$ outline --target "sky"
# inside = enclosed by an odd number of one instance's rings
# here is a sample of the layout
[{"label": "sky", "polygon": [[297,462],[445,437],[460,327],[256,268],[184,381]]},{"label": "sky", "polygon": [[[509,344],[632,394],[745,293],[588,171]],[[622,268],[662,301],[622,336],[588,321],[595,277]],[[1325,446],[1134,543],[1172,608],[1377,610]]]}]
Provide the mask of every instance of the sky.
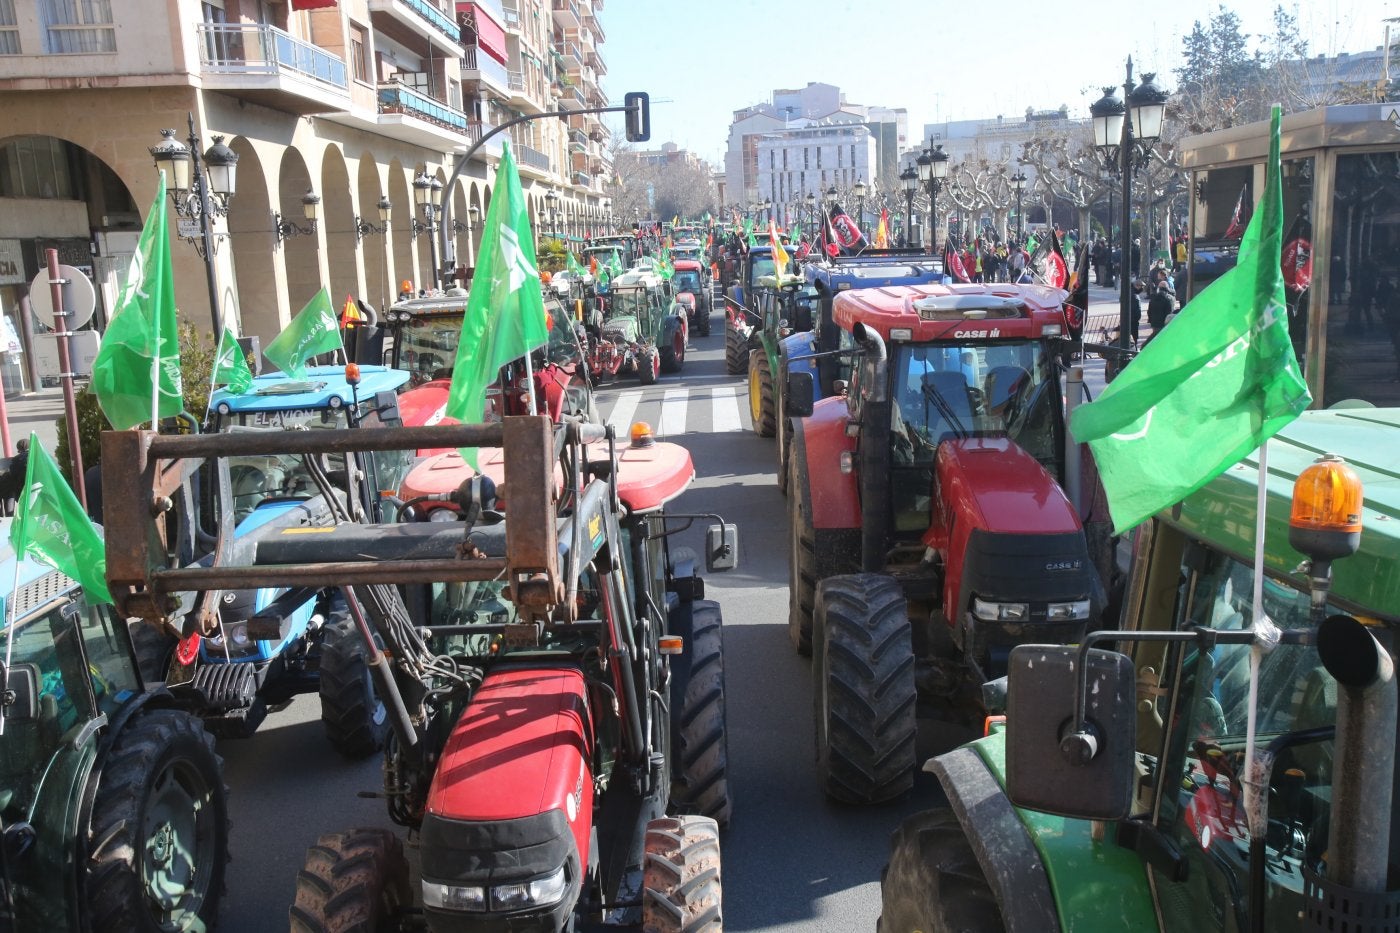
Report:
[{"label": "sky", "polygon": [[[1135,75],[1155,71],[1164,90],[1175,90],[1174,70],[1180,63],[1181,39],[1197,20],[1204,25],[1222,5],[1218,0],[1175,0],[1147,5],[1113,0],[1008,0],[988,4],[890,0],[810,0],[782,4],[769,0],[711,0],[707,3],[647,0],[606,0],[598,16],[605,31],[603,88],[617,105],[626,91],[641,90],[652,95],[652,149],[670,140],[721,168],[733,111],[769,99],[772,90],[823,82],[841,87],[848,103],[908,109],[909,145],[917,143],[926,122],[1024,115],[1027,106],[1046,111],[1066,104],[1072,116],[1085,116],[1105,86],[1123,84],[1127,57],[1132,56]],[[1315,0],[1282,5],[1297,16],[1311,54],[1362,51],[1383,45],[1386,17],[1400,16],[1400,0]],[[1272,34],[1275,0],[1236,0],[1225,5],[1240,17],[1242,31],[1255,38]]]}]

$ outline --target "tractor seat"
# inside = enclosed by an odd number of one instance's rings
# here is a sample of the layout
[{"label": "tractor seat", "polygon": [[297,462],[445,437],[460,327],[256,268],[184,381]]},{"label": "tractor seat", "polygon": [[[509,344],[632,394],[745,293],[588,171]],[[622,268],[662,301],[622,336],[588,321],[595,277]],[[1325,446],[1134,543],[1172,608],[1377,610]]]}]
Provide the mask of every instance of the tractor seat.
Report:
[{"label": "tractor seat", "polygon": [[984,380],[984,393],[985,403],[988,414],[998,417],[1005,417],[1011,409],[1016,399],[1024,393],[1030,384],[1030,375],[1023,367],[1012,365],[996,366],[989,370]]}]

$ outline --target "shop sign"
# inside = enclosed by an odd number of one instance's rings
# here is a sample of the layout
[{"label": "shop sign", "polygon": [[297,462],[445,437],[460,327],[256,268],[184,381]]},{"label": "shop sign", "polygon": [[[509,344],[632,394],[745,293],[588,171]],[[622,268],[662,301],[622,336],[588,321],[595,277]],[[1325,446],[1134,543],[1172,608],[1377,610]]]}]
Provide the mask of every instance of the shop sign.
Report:
[{"label": "shop sign", "polygon": [[28,279],[24,274],[24,266],[22,258],[20,241],[11,239],[0,239],[0,286],[25,283]]}]

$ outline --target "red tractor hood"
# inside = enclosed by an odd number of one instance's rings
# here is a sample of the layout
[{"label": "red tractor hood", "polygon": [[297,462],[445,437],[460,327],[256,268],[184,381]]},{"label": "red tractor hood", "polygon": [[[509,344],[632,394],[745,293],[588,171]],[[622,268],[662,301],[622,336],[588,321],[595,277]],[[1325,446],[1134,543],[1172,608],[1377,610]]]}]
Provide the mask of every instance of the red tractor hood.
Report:
[{"label": "red tractor hood", "polygon": [[946,547],[948,530],[956,525],[990,530],[1003,534],[1068,534],[1081,530],[1080,519],[1055,478],[1020,446],[1005,437],[946,439],[938,448],[936,471],[938,489],[936,513],[924,540],[927,545],[937,548]]},{"label": "red tractor hood", "polygon": [[[435,379],[400,394],[398,404],[403,426],[411,427],[460,424],[458,420],[445,414],[450,386],[450,379]],[[448,449],[425,449],[418,450],[418,456],[424,457],[443,452]]]}]

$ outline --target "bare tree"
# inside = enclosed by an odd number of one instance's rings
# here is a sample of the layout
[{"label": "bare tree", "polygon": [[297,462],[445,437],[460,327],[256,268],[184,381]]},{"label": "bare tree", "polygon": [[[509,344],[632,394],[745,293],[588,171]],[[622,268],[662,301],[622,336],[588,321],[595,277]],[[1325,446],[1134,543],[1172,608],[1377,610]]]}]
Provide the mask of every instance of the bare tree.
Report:
[{"label": "bare tree", "polygon": [[1076,212],[1076,223],[1079,242],[1088,242],[1092,235],[1091,222],[1091,209],[1107,197],[1115,182],[1105,171],[1100,159],[1093,150],[1089,129],[1084,127],[1055,136],[1033,140],[1025,144],[1023,160],[1033,166],[1036,174],[1035,191],[1047,208],[1047,221],[1051,204],[1055,199],[1069,203]]},{"label": "bare tree", "polygon": [[945,189],[951,200],[965,213],[979,214],[984,210],[992,215],[993,230],[1000,239],[1007,237],[1007,223],[1014,195],[1005,163],[966,158],[950,169]]}]

